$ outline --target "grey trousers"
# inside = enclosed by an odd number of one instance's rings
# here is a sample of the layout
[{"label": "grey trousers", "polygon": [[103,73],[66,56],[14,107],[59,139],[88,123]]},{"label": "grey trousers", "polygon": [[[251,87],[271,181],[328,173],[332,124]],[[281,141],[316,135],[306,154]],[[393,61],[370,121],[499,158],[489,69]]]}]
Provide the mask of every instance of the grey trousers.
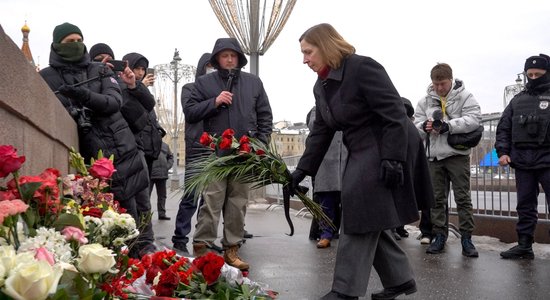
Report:
[{"label": "grey trousers", "polygon": [[250,187],[250,184],[244,184],[236,182],[230,179],[225,179],[221,181],[211,183],[202,194],[204,203],[199,210],[197,223],[193,239],[196,242],[200,242],[213,243],[217,237],[217,231],[221,214],[223,214],[223,237],[221,241],[222,245],[227,246],[237,245],[242,241],[244,232],[244,222]]},{"label": "grey trousers", "polygon": [[332,290],[345,295],[361,297],[366,294],[371,268],[373,266],[380,278],[384,288],[395,287],[413,279],[414,275],[412,268],[406,255],[394,239],[390,230],[371,232],[364,234],[347,234],[344,232],[339,238],[333,281]]}]

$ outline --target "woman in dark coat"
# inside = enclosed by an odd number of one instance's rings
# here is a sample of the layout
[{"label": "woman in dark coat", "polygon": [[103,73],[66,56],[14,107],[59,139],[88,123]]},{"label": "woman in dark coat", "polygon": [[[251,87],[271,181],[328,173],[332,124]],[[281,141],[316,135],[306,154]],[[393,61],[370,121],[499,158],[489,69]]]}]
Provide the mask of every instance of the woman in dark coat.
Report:
[{"label": "woman in dark coat", "polygon": [[[304,63],[319,75],[314,87],[314,94],[316,101],[316,118],[313,130],[306,141],[306,149],[292,177],[291,192],[306,175],[315,176],[336,131],[342,131],[345,145],[349,152],[342,182],[342,232],[339,243],[332,289],[323,299],[356,299],[366,293],[371,267],[376,268],[385,290],[371,295],[373,299],[392,299],[402,294],[416,293],[416,285],[408,258],[394,239],[389,229],[418,220],[418,210],[413,182],[413,163],[408,161],[420,152],[416,148],[412,153],[407,149],[413,145],[421,146],[415,135],[411,122],[407,118],[402,100],[383,67],[371,58],[355,54],[355,48],[344,40],[330,24],[319,24],[307,30],[299,39]],[[430,181],[429,174],[424,180]]]}]

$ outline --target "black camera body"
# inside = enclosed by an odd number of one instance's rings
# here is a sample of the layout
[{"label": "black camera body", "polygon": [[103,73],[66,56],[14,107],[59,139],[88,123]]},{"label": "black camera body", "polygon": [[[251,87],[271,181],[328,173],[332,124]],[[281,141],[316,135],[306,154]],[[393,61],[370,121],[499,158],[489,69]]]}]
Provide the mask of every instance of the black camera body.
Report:
[{"label": "black camera body", "polygon": [[84,133],[88,133],[92,128],[91,117],[91,110],[85,107],[79,108],[73,106],[69,108],[69,112],[70,114],[76,122],[79,129],[80,130]]},{"label": "black camera body", "polygon": [[439,110],[435,110],[432,115],[433,120],[432,123],[432,129],[439,131],[442,127],[444,123],[443,119],[443,115],[442,110],[438,109]]}]

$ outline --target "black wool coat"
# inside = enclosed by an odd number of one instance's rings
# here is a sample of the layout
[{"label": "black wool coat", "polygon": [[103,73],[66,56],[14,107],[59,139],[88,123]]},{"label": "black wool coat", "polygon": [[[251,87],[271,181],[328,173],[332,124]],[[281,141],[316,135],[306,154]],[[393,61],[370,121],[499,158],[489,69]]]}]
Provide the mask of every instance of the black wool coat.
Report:
[{"label": "black wool coat", "polygon": [[[336,131],[342,130],[345,145],[349,152],[342,183],[343,230],[347,234],[357,234],[393,228],[418,220],[418,209],[414,183],[415,178],[413,169],[420,154],[423,159],[418,162],[427,167],[424,153],[418,149],[422,146],[418,133],[413,134],[415,128],[407,117],[401,98],[383,67],[371,58],[353,54],[343,60],[339,68],[330,71],[326,80],[318,79],[314,87],[314,94],[316,101],[316,118],[313,129],[306,142],[306,149],[297,167],[309,175],[315,175],[319,167]],[[403,162],[404,170],[404,185],[389,190],[380,177],[380,164],[383,159]],[[430,178],[428,172],[422,181],[429,184]]]}]

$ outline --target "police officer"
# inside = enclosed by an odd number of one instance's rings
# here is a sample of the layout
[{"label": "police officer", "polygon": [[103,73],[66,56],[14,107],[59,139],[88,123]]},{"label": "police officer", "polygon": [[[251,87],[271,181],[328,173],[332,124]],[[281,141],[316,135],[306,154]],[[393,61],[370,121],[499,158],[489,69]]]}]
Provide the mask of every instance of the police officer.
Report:
[{"label": "police officer", "polygon": [[532,247],[538,212],[537,208],[538,204],[539,182],[545,193],[547,203],[550,204],[550,132],[548,128],[550,121],[550,75],[548,71],[550,67],[550,57],[543,54],[527,58],[524,69],[528,81],[524,90],[513,98],[504,111],[497,127],[495,147],[499,158],[499,165],[504,166],[509,165],[515,169],[517,193],[517,205],[518,221],[516,227],[518,238],[518,245],[506,251],[499,253],[503,259],[535,259]]}]

